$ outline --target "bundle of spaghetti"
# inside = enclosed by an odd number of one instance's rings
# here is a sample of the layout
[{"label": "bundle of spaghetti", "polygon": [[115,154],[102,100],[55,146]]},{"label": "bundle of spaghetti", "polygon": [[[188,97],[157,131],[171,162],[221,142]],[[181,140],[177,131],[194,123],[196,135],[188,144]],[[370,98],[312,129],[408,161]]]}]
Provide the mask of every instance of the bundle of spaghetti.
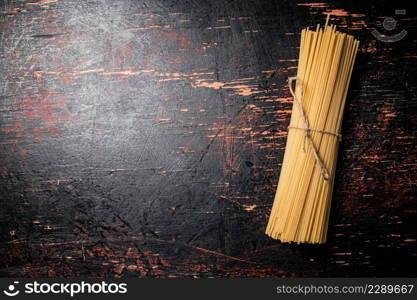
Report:
[{"label": "bundle of spaghetti", "polygon": [[[317,24],[316,31],[308,29],[302,30],[297,76],[289,79],[289,87],[294,99],[284,158],[273,206],[266,230],[266,234],[283,242],[310,243],[324,243],[326,240],[339,141],[341,137],[340,133],[346,97],[359,42],[351,36],[337,31],[334,25],[328,26],[327,22],[323,29]],[[292,88],[295,81],[295,90]]]}]

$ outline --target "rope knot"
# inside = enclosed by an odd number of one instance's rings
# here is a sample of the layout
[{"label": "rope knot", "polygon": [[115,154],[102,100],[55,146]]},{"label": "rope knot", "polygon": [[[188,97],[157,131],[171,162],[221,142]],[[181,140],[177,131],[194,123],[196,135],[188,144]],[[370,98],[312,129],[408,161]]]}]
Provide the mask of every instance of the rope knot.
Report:
[{"label": "rope knot", "polygon": [[305,145],[306,141],[308,141],[310,145],[317,164],[319,165],[323,179],[327,181],[330,177],[329,173],[323,161],[320,157],[317,149],[315,145],[311,136],[310,132],[314,131],[315,132],[319,132],[323,134],[328,134],[337,137],[340,142],[342,138],[341,134],[323,130],[314,129],[310,128],[307,116],[305,115],[302,104],[302,100],[299,100],[295,94],[293,87],[293,82],[296,81],[296,84],[299,80],[301,91],[301,99],[304,97],[304,90],[302,82],[299,78],[295,77],[288,77],[289,88],[290,92],[293,97],[296,107],[300,114],[303,121],[303,127],[289,126],[288,128],[298,129],[304,131],[303,152],[306,152]]}]

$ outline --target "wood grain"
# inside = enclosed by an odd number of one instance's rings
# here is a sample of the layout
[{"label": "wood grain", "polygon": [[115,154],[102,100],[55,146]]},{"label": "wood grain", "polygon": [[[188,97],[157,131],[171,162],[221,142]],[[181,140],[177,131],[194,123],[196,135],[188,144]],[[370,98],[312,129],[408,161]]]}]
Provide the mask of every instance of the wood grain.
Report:
[{"label": "wood grain", "polygon": [[[49,0],[29,1],[3,0],[1,4],[0,109],[0,276],[35,277],[87,276],[92,277],[243,277],[416,276],[416,118],[416,12],[401,2],[375,1],[323,1],[319,2],[250,0],[246,1]],[[333,200],[328,243],[322,246],[288,245],[269,239],[264,232],[276,187],[283,157],[292,102],[286,83],[296,72],[301,29],[324,21],[325,13],[331,11],[338,28],[360,39],[361,43],[347,101]],[[370,32],[375,28],[383,32],[382,21],[392,15],[398,22],[396,32],[402,29],[409,31],[404,39],[395,43],[377,41]],[[405,15],[395,15],[395,9],[408,9]]]}]

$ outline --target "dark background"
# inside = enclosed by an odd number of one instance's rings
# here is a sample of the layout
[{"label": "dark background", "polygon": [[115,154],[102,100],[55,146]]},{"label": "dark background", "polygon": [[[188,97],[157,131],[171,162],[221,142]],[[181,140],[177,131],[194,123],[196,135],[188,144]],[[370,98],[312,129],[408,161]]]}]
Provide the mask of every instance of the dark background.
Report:
[{"label": "dark background", "polygon": [[[0,81],[0,276],[45,277],[83,276],[100,277],[148,276],[153,277],[241,277],[416,276],[416,126],[416,10],[398,1],[322,1],[318,2],[254,0],[250,1],[62,0],[1,0]],[[301,245],[283,244],[267,237],[264,232],[274,196],[283,157],[292,103],[286,83],[287,78],[296,74],[300,29],[325,22],[325,12],[332,11],[332,23],[361,41],[346,106],[327,244],[321,245]],[[395,43],[377,41],[370,32],[374,29],[390,35],[407,29],[407,37]],[[398,21],[397,29],[387,32],[381,22],[390,15]],[[395,15],[395,9],[406,9],[406,15]]]}]

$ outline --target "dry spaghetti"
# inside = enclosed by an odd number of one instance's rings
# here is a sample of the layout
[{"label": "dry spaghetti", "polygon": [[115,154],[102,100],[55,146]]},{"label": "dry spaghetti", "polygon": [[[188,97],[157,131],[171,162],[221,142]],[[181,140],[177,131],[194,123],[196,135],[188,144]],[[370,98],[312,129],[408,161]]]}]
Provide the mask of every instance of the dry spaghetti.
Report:
[{"label": "dry spaghetti", "polygon": [[[318,24],[316,30],[306,29],[302,30],[299,62],[297,76],[289,79],[289,87],[294,100],[286,148],[279,181],[271,213],[265,234],[284,242],[311,243],[324,243],[326,239],[339,140],[341,137],[340,132],[347,91],[359,42],[351,36],[337,31],[334,25],[327,26],[327,21],[325,27],[321,29]],[[297,83],[293,91],[293,81]]]}]

